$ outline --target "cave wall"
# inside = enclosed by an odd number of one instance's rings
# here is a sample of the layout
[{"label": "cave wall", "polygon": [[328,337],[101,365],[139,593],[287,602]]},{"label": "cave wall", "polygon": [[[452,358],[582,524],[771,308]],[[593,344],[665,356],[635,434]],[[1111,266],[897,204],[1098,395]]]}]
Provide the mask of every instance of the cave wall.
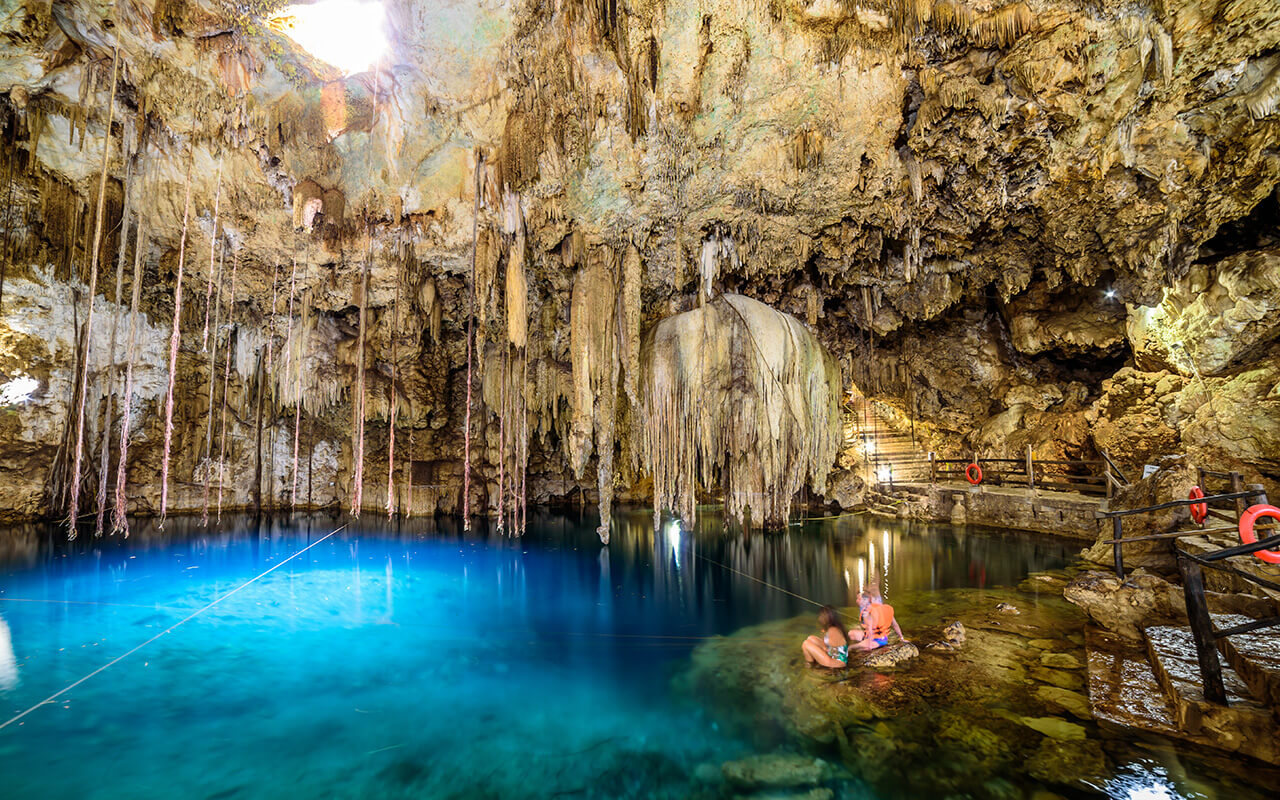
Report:
[{"label": "cave wall", "polygon": [[[135,403],[128,470],[130,510],[158,512],[168,345],[179,260],[184,274],[169,507],[180,512],[213,509],[294,504],[296,430],[298,504],[349,505],[361,448],[365,508],[385,508],[394,429],[393,508],[458,511],[465,479],[471,508],[509,516],[515,499],[651,499],[647,474],[634,467],[636,348],[644,331],[723,292],[742,293],[802,320],[841,364],[845,381],[914,420],[936,450],[1080,456],[1104,448],[1130,469],[1176,451],[1269,482],[1280,476],[1280,369],[1276,345],[1276,188],[1280,180],[1280,8],[1268,0],[1167,0],[1158,3],[728,0],[386,2],[393,46],[377,69],[346,77],[304,53],[268,21],[280,3],[5,1],[0,19],[0,137],[4,280],[0,303],[0,387],[26,376],[38,382],[29,397],[0,397],[0,516],[61,516],[66,507],[79,358],[104,150],[107,175],[85,419],[87,497],[96,490],[103,427],[117,430],[124,361],[135,362]],[[600,304],[574,301],[585,274],[601,282],[617,311],[584,345],[610,363],[575,357],[574,335]],[[142,264],[137,350],[124,345],[135,253]],[[115,278],[127,172],[134,214],[119,289]],[[469,340],[472,352],[471,474],[463,478]],[[602,379],[617,391],[606,436],[595,423]],[[119,432],[107,453],[113,482]],[[114,322],[117,358],[106,358]],[[579,391],[589,367],[595,390]]]}]

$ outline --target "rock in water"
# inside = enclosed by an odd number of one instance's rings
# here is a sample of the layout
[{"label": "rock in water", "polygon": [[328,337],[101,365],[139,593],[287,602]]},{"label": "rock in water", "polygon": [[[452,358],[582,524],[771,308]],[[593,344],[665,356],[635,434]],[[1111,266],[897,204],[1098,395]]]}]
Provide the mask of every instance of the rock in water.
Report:
[{"label": "rock in water", "polygon": [[1021,613],[1017,607],[1011,604],[1002,602],[996,605],[996,611],[1003,613],[1016,615]]},{"label": "rock in water", "polygon": [[824,760],[795,754],[775,753],[750,757],[743,759],[724,763],[721,770],[725,778],[733,787],[742,790],[755,791],[769,789],[779,789],[815,786],[831,778],[830,766]]},{"label": "rock in water", "polygon": [[915,645],[909,642],[899,642],[872,651],[856,665],[879,668],[894,667],[919,655],[919,650]]},{"label": "rock in water", "polygon": [[1062,740],[1046,737],[1041,743],[1038,749],[1027,762],[1028,772],[1034,777],[1046,782],[1069,785],[1084,781],[1094,780],[1107,775],[1107,760],[1100,743],[1094,740]]},{"label": "rock in water", "polygon": [[958,620],[952,622],[944,628],[942,633],[945,641],[953,645],[963,644],[966,639],[966,631],[964,625]]}]

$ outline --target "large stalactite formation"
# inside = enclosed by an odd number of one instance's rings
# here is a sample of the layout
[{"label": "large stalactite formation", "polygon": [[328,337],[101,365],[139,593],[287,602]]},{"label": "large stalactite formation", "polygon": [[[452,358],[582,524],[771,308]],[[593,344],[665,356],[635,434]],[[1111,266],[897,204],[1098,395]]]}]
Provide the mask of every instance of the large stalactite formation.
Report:
[{"label": "large stalactite formation", "polygon": [[[113,514],[111,530],[127,531],[126,515],[315,506],[491,515],[519,534],[528,504],[562,501],[598,506],[605,540],[614,501],[656,502],[689,517],[696,502],[722,497],[732,515],[778,524],[804,482],[817,500],[839,479],[830,405],[853,389],[896,409],[932,450],[1078,457],[1104,450],[1130,468],[1176,453],[1275,487],[1280,479],[1280,6],[1272,0],[1166,0],[1162,2],[1003,0],[519,0],[441,4],[385,0],[390,46],[367,71],[345,76],[292,43],[277,1],[98,2],[9,3],[0,19],[0,520]],[[116,281],[99,275],[103,253],[117,255]]]}]

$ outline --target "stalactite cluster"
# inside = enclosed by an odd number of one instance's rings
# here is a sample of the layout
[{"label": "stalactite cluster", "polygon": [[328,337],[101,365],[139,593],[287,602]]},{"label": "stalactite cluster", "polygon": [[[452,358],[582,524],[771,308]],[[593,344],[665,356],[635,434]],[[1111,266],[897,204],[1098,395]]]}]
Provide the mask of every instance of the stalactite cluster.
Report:
[{"label": "stalactite cluster", "polygon": [[721,486],[726,513],[735,519],[769,527],[785,526],[794,496],[805,484],[822,493],[839,442],[841,381],[838,366],[809,330],[797,320],[746,297],[727,294],[698,309],[667,318],[655,326],[645,340],[642,356],[637,454],[643,468],[653,474],[655,511],[670,510],[691,524],[700,495]]}]

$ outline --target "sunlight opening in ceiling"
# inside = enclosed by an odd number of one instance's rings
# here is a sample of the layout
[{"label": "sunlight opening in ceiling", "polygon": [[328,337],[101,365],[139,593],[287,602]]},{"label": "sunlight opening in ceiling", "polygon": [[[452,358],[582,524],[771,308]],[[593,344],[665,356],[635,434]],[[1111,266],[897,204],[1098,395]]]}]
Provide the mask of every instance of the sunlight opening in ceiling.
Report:
[{"label": "sunlight opening in ceiling", "polygon": [[338,68],[345,74],[360,72],[373,67],[388,48],[385,10],[381,2],[360,2],[356,0],[318,0],[313,3],[286,6],[271,22],[272,27],[288,36],[314,56]]}]

